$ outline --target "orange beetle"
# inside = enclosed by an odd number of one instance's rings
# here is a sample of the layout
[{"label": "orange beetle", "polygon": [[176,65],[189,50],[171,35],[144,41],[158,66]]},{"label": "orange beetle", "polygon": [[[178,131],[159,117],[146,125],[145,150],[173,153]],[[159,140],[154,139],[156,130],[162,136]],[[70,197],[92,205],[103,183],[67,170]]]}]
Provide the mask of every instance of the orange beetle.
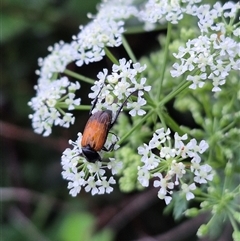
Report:
[{"label": "orange beetle", "polygon": [[[104,146],[109,132],[115,123],[123,107],[127,101],[128,99],[133,93],[131,93],[125,100],[119,108],[113,121],[112,120],[112,111],[108,110],[99,111],[93,114],[92,115],[92,110],[93,110],[97,102],[98,96],[96,98],[93,103],[93,105],[90,112],[90,117],[86,124],[83,134],[81,143],[82,149],[83,154],[85,157],[89,162],[102,161],[100,156],[98,152],[102,150],[107,151],[112,151],[114,146],[117,143],[113,143],[108,149]],[[102,91],[100,90],[99,94]]]},{"label": "orange beetle", "polygon": [[90,117],[85,127],[82,138],[81,145],[82,147],[82,151],[84,155],[88,161],[93,162],[97,160],[101,161],[101,157],[97,152],[103,149],[108,151],[110,151],[103,147],[106,141],[108,133],[114,123],[110,123],[112,122],[112,112],[108,110],[104,110],[106,111],[99,111],[90,116]]}]

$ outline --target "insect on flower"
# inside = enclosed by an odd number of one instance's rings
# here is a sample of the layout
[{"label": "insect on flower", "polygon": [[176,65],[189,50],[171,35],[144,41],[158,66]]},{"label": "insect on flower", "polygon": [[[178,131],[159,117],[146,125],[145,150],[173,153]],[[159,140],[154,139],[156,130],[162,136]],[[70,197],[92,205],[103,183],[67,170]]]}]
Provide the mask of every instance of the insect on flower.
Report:
[{"label": "insect on flower", "polygon": [[92,115],[92,111],[95,107],[98,99],[98,95],[100,94],[101,90],[99,92],[93,103],[92,107],[90,111],[90,117],[87,122],[84,130],[81,143],[83,155],[89,162],[102,161],[100,156],[98,152],[102,150],[106,151],[108,152],[113,150],[114,146],[117,143],[112,143],[110,147],[106,148],[104,145],[106,141],[109,132],[115,123],[123,107],[126,103],[128,99],[135,91],[129,95],[121,105],[116,113],[116,114],[113,120],[113,118],[112,111],[108,110],[99,111],[93,114]]}]

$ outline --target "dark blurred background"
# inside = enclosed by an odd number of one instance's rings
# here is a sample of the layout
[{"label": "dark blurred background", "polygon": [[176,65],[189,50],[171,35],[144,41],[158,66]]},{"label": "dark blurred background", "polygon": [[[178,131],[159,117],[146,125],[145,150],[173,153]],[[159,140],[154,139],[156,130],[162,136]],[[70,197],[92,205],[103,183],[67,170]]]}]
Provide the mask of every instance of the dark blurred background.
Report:
[{"label": "dark blurred background", "polygon": [[[88,12],[96,13],[97,0],[86,1],[72,0],[28,0],[24,1],[18,0],[7,1],[1,0],[1,75],[0,104],[1,120],[0,124],[1,148],[1,236],[1,241],[44,241],[75,241],[109,240],[120,241],[137,240],[141,241],[154,240],[195,240],[194,233],[199,225],[205,217],[201,217],[194,222],[183,222],[178,230],[173,228],[178,224],[171,217],[163,214],[164,202],[157,199],[156,190],[150,189],[140,192],[123,194],[116,190],[111,195],[92,196],[83,192],[74,199],[68,194],[67,183],[62,180],[60,162],[61,154],[68,145],[68,139],[76,139],[76,133],[82,129],[87,117],[87,113],[79,118],[74,126],[70,129],[54,128],[51,136],[46,138],[34,133],[31,127],[31,122],[27,116],[32,113],[27,103],[35,94],[33,87],[37,82],[37,76],[34,71],[38,68],[37,59],[48,55],[47,47],[61,40],[70,42],[73,35],[78,34],[79,26],[88,22],[86,15]],[[140,56],[143,50],[142,43],[152,39],[157,43],[157,33],[141,36],[141,43],[139,36],[133,37],[128,37],[134,48],[136,55]],[[108,62],[102,62],[81,68],[82,73],[94,78],[98,72]],[[80,92],[84,104],[89,103],[87,97],[88,91],[81,91],[91,87],[83,84]],[[156,238],[145,238],[153,236]]]}]

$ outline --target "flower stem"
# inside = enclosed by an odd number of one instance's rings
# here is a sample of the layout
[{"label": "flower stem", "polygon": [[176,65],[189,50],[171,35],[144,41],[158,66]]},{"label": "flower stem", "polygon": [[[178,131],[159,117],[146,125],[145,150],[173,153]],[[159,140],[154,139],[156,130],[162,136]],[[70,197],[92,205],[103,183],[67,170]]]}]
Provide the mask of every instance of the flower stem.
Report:
[{"label": "flower stem", "polygon": [[127,133],[119,140],[118,144],[121,145],[133,132],[138,128],[152,115],[153,111],[152,109],[151,111],[146,114],[139,122],[138,124],[137,124]]},{"label": "flower stem", "polygon": [[93,107],[90,105],[78,105],[80,106],[75,106],[74,110],[89,110]]},{"label": "flower stem", "polygon": [[[74,106],[74,110],[89,110],[91,109],[91,105],[81,105],[77,106]],[[70,106],[63,102],[59,102],[61,103],[58,103],[54,106],[57,108],[66,109]]]},{"label": "flower stem", "polygon": [[79,74],[67,69],[65,69],[64,72],[66,74],[69,76],[73,77],[79,80],[81,80],[85,82],[90,84],[94,84],[94,80]]},{"label": "flower stem", "polygon": [[133,52],[132,51],[131,47],[129,45],[125,37],[124,36],[123,34],[122,36],[122,42],[125,49],[132,61],[135,63],[137,62],[136,58]]},{"label": "flower stem", "polygon": [[184,82],[186,81],[182,82],[171,92],[164,98],[160,101],[158,106],[162,106],[168,102],[173,98],[176,96],[189,86],[190,86],[191,82]]},{"label": "flower stem", "polygon": [[169,127],[176,132],[178,132],[179,135],[184,135],[185,133],[185,132],[181,130],[179,126],[172,117],[165,112],[163,112],[163,117],[166,122],[167,122]]},{"label": "flower stem", "polygon": [[160,78],[160,82],[158,91],[157,98],[158,99],[160,98],[162,86],[164,78],[167,63],[168,59],[169,47],[170,40],[171,38],[172,26],[172,25],[169,21],[168,25],[166,41],[165,45],[164,54],[164,61],[162,67]]},{"label": "flower stem", "polygon": [[107,47],[104,47],[104,50],[107,56],[111,61],[113,63],[117,65],[119,65],[119,63],[117,59],[115,57],[110,51]]},{"label": "flower stem", "polygon": [[[128,26],[126,30],[127,31],[123,33],[126,35],[135,34],[146,33],[146,31],[143,26],[144,25],[138,25],[136,26],[130,26],[130,27]],[[160,26],[155,26],[154,30],[151,31],[156,31],[165,30],[166,28],[166,26],[164,25],[158,25]]]}]

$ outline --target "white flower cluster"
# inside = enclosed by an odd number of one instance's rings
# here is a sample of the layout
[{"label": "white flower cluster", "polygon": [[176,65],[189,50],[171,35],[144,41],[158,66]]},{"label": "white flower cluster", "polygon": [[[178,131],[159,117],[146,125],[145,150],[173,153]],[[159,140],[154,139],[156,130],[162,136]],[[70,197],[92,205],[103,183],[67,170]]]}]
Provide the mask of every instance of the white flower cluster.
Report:
[{"label": "white flower cluster", "polygon": [[[155,131],[152,138],[149,143],[139,147],[137,152],[142,156],[141,158],[142,166],[138,168],[138,180],[142,186],[147,187],[151,178],[155,177],[155,180],[153,184],[154,187],[159,188],[158,197],[165,200],[166,204],[169,204],[172,198],[173,188],[181,183],[181,191],[186,195],[186,199],[189,200],[194,198],[192,191],[196,189],[195,183],[203,184],[213,179],[212,167],[207,164],[201,165],[201,158],[199,154],[205,152],[209,145],[203,140],[198,145],[195,139],[191,139],[187,144],[183,143],[188,139],[187,134],[183,135],[182,137],[175,133],[174,138],[174,147],[171,146],[170,130],[164,131],[164,127]],[[182,161],[186,159],[191,159],[190,164],[184,164]],[[189,185],[185,183],[185,179],[192,183]],[[193,183],[190,175],[194,176]]]},{"label": "white flower cluster", "polygon": [[29,116],[32,121],[32,125],[35,132],[39,134],[43,134],[43,136],[47,136],[51,134],[53,125],[59,125],[68,128],[70,124],[73,124],[75,119],[71,113],[66,112],[61,108],[65,107],[65,109],[72,110],[80,104],[81,98],[75,98],[75,91],[80,88],[80,84],[78,82],[74,83],[70,82],[67,77],[63,77],[59,79],[52,82],[40,82],[35,88],[37,92],[36,98],[34,96],[28,104],[35,112]]},{"label": "white flower cluster", "polygon": [[[112,185],[116,183],[113,175],[117,174],[122,168],[122,162],[116,161],[113,157],[106,163],[98,161],[94,163],[87,162],[85,158],[82,155],[82,150],[81,145],[82,135],[80,132],[76,141],[75,142],[71,141],[69,143],[73,145],[73,149],[67,148],[63,153],[61,163],[63,169],[62,174],[63,178],[68,181],[68,189],[70,189],[70,194],[75,197],[80,192],[83,187],[86,192],[91,192],[92,195],[99,194],[109,193],[113,191]],[[109,178],[107,178],[106,169],[110,169],[112,176]],[[117,140],[112,140],[115,136],[113,135],[111,140],[107,140],[106,146]]]},{"label": "white flower cluster", "polygon": [[78,35],[74,37],[75,42],[75,46],[78,50],[78,54],[76,64],[81,67],[84,63],[87,64],[92,62],[96,62],[101,60],[105,54],[104,47],[119,47],[122,43],[121,35],[124,33],[124,23],[122,20],[130,18],[132,16],[134,16],[138,13],[137,8],[131,5],[132,1],[122,1],[115,0],[111,1],[106,1],[100,5],[98,13],[96,16],[92,16],[94,20],[84,27],[81,27],[82,29]]},{"label": "white flower cluster", "polygon": [[47,49],[51,52],[50,53],[47,57],[38,59],[38,63],[40,67],[40,70],[37,70],[36,73],[39,77],[38,82],[40,85],[44,83],[45,84],[51,83],[54,79],[54,75],[58,73],[63,73],[67,65],[76,59],[77,53],[76,49],[74,47],[73,43],[69,44],[62,41],[58,42],[60,43],[55,43],[54,46],[51,46]]},{"label": "white flower cluster", "polygon": [[[132,110],[128,113],[132,116],[136,116],[137,115],[141,116],[146,113],[141,107],[145,105],[146,101],[143,97],[144,91],[149,92],[152,86],[145,86],[146,81],[146,77],[140,77],[140,74],[145,70],[146,66],[142,66],[138,63],[132,64],[132,61],[127,61],[124,58],[119,60],[119,65],[112,65],[112,73],[108,75],[108,71],[109,70],[105,69],[97,75],[98,79],[95,83],[91,88],[93,92],[89,94],[89,98],[94,99],[98,96],[98,101],[96,107],[93,111],[93,113],[100,110],[107,109],[112,111],[113,117],[118,110],[120,106],[133,92],[138,92],[137,101],[131,102],[127,101],[127,108]],[[113,101],[117,100],[117,102]]]},{"label": "white flower cluster", "polygon": [[146,4],[142,11],[140,12],[139,17],[141,20],[149,22],[153,24],[160,22],[159,23],[163,24],[167,22],[171,22],[173,24],[177,24],[183,17],[185,13],[189,14],[193,14],[196,10],[197,6],[194,4],[202,2],[200,1],[202,0],[171,0],[173,1],[165,0],[148,0]]},{"label": "white flower cluster", "polygon": [[[198,24],[202,34],[198,37],[187,42],[185,47],[180,47],[178,53],[173,56],[181,61],[181,63],[175,63],[171,72],[172,77],[177,77],[184,74],[186,72],[192,72],[192,74],[188,74],[187,80],[192,82],[190,88],[195,89],[198,87],[202,88],[206,80],[211,80],[213,86],[212,91],[214,92],[221,91],[220,85],[225,84],[227,76],[229,75],[230,71],[240,70],[240,42],[234,39],[239,39],[240,33],[239,24],[233,25],[234,19],[236,18],[240,8],[240,3],[235,4],[231,2],[226,3],[222,6],[218,1],[211,10],[209,5],[203,5],[198,8],[195,15],[199,18]],[[224,17],[226,21],[224,22],[218,22],[219,18]]]}]

